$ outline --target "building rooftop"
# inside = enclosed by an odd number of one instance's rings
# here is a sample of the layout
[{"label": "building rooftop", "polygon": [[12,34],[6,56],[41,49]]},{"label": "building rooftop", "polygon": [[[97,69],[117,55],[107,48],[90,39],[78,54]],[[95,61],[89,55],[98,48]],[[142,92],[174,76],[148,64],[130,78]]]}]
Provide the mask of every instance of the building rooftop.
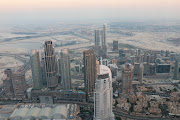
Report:
[{"label": "building rooftop", "polygon": [[29,104],[25,105],[22,105],[18,107],[20,108],[16,108],[10,116],[10,119],[16,120],[20,120],[29,119],[29,120],[34,119],[69,119],[69,117],[74,118],[75,118],[75,117],[77,113],[77,105],[71,104],[60,105],[52,104],[54,105],[38,104]]}]

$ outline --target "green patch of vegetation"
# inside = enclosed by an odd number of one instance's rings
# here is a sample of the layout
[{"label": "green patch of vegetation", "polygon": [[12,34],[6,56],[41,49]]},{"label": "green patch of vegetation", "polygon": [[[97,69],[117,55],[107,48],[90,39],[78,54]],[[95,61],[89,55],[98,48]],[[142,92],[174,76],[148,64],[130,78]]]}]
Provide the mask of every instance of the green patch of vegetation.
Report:
[{"label": "green patch of vegetation", "polygon": [[177,89],[176,88],[172,89],[176,92],[177,92]]},{"label": "green patch of vegetation", "polygon": [[131,105],[131,107],[129,109],[130,112],[134,112],[134,105]]},{"label": "green patch of vegetation", "polygon": [[150,101],[147,101],[148,105],[147,109],[148,108],[150,107]]},{"label": "green patch of vegetation", "polygon": [[116,120],[123,120],[119,117],[115,117]]},{"label": "green patch of vegetation", "polygon": [[161,109],[162,115],[167,116],[168,116],[168,110],[167,112],[168,106],[165,104],[159,104],[159,108]]}]

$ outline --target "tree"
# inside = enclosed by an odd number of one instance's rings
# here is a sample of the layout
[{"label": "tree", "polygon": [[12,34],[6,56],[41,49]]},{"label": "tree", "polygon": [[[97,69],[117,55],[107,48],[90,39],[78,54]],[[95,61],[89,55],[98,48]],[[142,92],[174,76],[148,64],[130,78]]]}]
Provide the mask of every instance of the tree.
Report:
[{"label": "tree", "polygon": [[119,117],[114,118],[117,120],[123,120]]},{"label": "tree", "polygon": [[131,107],[129,109],[130,112],[134,112],[134,105],[131,105]]},{"label": "tree", "polygon": [[176,93],[177,89],[176,88],[173,89]]},{"label": "tree", "polygon": [[148,105],[148,109],[150,106],[150,101],[147,101]]},{"label": "tree", "polygon": [[116,99],[115,102],[114,106],[116,107],[118,103]]},{"label": "tree", "polygon": [[159,104],[159,108],[161,109],[162,115],[163,117],[163,115],[166,116],[168,115],[168,110],[167,112],[168,106],[165,104]]}]

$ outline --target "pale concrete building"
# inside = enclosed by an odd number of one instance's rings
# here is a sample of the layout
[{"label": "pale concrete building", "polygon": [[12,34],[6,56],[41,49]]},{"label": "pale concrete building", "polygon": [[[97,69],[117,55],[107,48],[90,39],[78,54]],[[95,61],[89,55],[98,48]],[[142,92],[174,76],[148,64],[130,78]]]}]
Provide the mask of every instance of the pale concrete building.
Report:
[{"label": "pale concrete building", "polygon": [[114,120],[114,115],[112,111],[113,97],[112,79],[112,77],[111,71],[108,67],[104,65],[100,65],[100,68],[97,75],[98,77],[95,84],[94,101],[94,119],[97,120]]}]

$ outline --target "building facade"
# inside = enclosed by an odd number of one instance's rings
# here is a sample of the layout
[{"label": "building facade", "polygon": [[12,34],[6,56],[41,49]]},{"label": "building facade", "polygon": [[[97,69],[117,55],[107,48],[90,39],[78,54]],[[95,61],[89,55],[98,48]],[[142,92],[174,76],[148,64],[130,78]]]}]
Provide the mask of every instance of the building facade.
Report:
[{"label": "building facade", "polygon": [[6,96],[10,99],[14,99],[14,98],[18,99],[22,99],[25,98],[25,92],[27,88],[27,86],[25,78],[25,73],[17,71],[12,71],[11,69],[7,69],[4,71],[7,76],[5,80],[3,80],[3,87],[5,91]]},{"label": "building facade", "polygon": [[117,51],[118,49],[118,41],[113,41],[113,51]]},{"label": "building facade", "polygon": [[174,71],[174,75],[173,79],[178,80],[179,78],[179,60],[177,58],[175,61]]},{"label": "building facade", "polygon": [[122,71],[123,76],[122,89],[122,93],[127,95],[131,93],[132,91],[132,85],[133,71],[133,65],[132,65],[128,63],[124,65],[123,68],[123,73]]},{"label": "building facade", "polygon": [[32,53],[31,57],[30,55],[31,69],[32,73],[33,85],[33,89],[39,90],[37,89],[42,89],[43,85],[42,72],[40,60],[39,51],[33,50]]},{"label": "building facade", "polygon": [[114,120],[114,115],[112,111],[113,97],[112,79],[112,77],[111,71],[108,67],[104,65],[100,65],[99,71],[97,77],[98,75],[98,77],[95,84],[94,101],[94,119],[97,120]]},{"label": "building facade", "polygon": [[12,81],[12,70],[11,69],[7,69],[5,70],[4,71],[4,72],[6,76],[6,77],[3,81],[3,86],[5,93],[6,96],[10,98],[16,97],[14,95],[14,91]]},{"label": "building facade", "polygon": [[93,96],[95,83],[97,77],[96,66],[96,57],[93,50],[88,50],[83,52],[84,68],[84,77],[85,85],[85,89],[87,96],[87,97],[91,97]]},{"label": "building facade", "polygon": [[46,77],[47,87],[52,88],[56,87],[58,84],[58,80],[56,75],[56,71],[55,64],[56,66],[55,61],[55,57],[54,48],[52,42],[53,41],[45,41],[44,49],[45,59],[44,57],[45,63],[45,71]]},{"label": "building facade", "polygon": [[107,26],[106,22],[103,26],[103,38],[102,45],[105,45],[106,47],[107,43]]},{"label": "building facade", "polygon": [[102,30],[98,29],[94,31],[95,41],[95,45],[97,46],[101,46],[102,42]]},{"label": "building facade", "polygon": [[58,58],[59,56],[58,61],[58,71],[61,77],[61,82],[63,86],[63,90],[71,90],[72,88],[71,76],[70,61],[68,49],[65,49],[63,50],[58,53]]}]

